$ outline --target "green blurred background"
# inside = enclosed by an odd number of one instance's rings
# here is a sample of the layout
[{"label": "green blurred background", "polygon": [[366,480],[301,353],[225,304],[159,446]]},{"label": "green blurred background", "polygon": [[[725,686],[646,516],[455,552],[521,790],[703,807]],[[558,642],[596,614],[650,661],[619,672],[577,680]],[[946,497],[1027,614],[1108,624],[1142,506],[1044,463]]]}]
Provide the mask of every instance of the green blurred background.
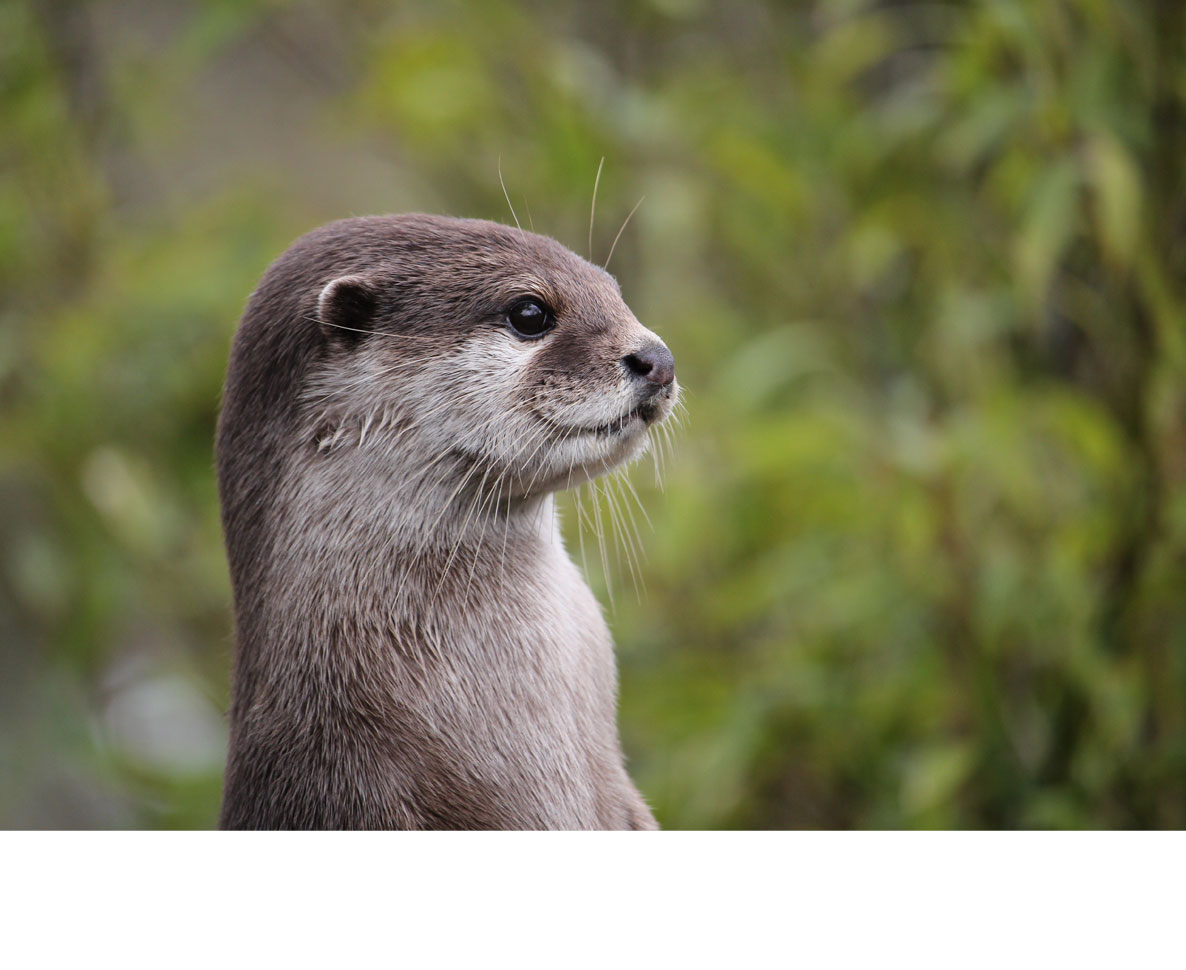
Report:
[{"label": "green blurred background", "polygon": [[[232,623],[213,476],[212,437],[230,337],[254,281],[299,232],[342,215],[417,210],[510,220],[497,168],[522,218],[584,253],[594,173],[604,157],[592,251],[599,261],[640,195],[611,265],[634,312],[674,348],[688,412],[660,493],[647,466],[633,476],[651,521],[641,597],[622,562],[609,567],[622,672],[622,730],[635,777],[665,827],[1184,827],[1186,812],[1186,3],[1089,0],[513,3],[501,2],[1,2],[0,34],[0,825],[7,827],[208,827],[217,820]],[[592,554],[589,579],[606,602],[606,578]]]}]

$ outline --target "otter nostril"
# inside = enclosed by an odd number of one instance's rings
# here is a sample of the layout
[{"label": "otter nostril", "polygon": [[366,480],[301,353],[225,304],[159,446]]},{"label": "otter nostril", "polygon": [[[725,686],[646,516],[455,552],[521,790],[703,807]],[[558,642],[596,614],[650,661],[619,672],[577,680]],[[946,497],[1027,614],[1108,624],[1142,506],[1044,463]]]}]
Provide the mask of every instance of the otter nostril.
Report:
[{"label": "otter nostril", "polygon": [[646,377],[653,369],[653,363],[637,355],[631,354],[623,358],[623,362],[631,372]]},{"label": "otter nostril", "polygon": [[661,343],[655,343],[622,358],[622,363],[633,373],[656,385],[663,386],[670,384],[674,378],[674,359],[669,349]]}]

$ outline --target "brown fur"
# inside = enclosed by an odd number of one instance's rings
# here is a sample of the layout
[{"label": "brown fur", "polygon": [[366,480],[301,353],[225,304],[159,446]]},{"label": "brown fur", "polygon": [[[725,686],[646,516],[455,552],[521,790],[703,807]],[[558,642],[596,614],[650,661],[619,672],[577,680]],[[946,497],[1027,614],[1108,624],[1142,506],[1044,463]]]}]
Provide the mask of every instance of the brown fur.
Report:
[{"label": "brown fur", "polygon": [[[220,496],[235,598],[236,632],[230,743],[221,825],[228,828],[654,828],[656,822],[625,771],[616,725],[616,672],[612,648],[598,605],[558,541],[551,493],[628,460],[646,445],[646,426],[669,414],[677,391],[673,379],[649,384],[622,361],[641,350],[671,356],[625,307],[613,279],[552,240],[491,223],[423,216],[346,219],[300,238],[268,271],[248,304],[232,348],[217,441]],[[555,312],[556,327],[539,341],[523,341],[506,327],[506,309],[523,296],[541,297]]]}]

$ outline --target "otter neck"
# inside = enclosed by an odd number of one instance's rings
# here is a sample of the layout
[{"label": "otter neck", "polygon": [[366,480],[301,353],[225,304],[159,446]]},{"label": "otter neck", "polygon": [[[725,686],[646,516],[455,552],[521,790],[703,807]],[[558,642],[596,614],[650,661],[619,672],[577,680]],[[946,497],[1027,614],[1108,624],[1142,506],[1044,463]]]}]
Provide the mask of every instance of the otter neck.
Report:
[{"label": "otter neck", "polygon": [[[440,617],[464,612],[507,582],[530,585],[531,579],[556,554],[564,556],[552,494],[512,499],[472,467],[453,467],[427,481],[368,461],[335,461],[321,467],[298,467],[293,489],[276,510],[275,549],[267,585],[272,591],[270,602],[284,620],[266,627],[270,634],[287,639],[312,635],[328,623],[347,622],[378,634],[385,618],[398,617],[402,624],[440,626]],[[293,629],[303,618],[313,632]]]}]

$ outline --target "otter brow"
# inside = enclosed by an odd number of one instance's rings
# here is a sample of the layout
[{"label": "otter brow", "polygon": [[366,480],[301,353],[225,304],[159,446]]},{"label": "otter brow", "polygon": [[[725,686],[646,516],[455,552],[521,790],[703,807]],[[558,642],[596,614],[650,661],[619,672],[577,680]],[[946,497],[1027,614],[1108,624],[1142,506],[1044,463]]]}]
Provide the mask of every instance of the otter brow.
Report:
[{"label": "otter brow", "polygon": [[543,278],[530,276],[500,280],[499,297],[500,306],[504,309],[523,299],[535,299],[545,303],[554,310],[559,310],[564,300],[559,288]]}]

